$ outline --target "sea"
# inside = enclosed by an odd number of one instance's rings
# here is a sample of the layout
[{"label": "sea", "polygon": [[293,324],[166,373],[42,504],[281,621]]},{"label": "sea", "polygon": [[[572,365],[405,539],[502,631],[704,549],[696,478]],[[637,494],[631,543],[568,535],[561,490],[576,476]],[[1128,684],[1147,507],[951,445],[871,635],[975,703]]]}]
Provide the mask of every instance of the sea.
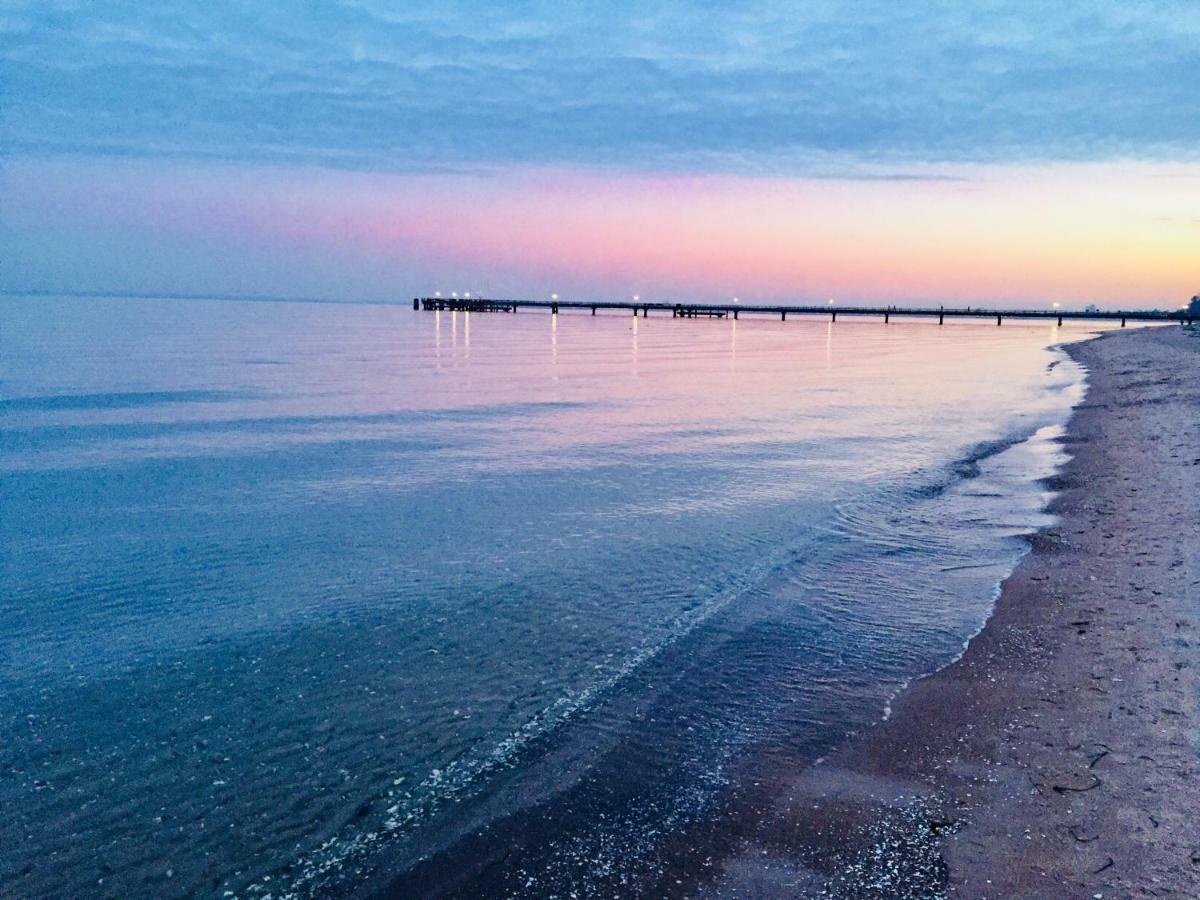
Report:
[{"label": "sea", "polygon": [[417,312],[409,304],[102,297],[0,297],[0,875],[3,897],[660,897],[667,878],[720,870],[720,846],[734,845],[739,797],[774,770],[800,770],[880,721],[903,686],[953,661],[986,621],[1003,580],[1027,550],[1025,536],[1048,523],[1049,479],[1064,460],[1062,432],[1087,378],[1060,346],[1091,334],[1087,326],[823,318],[678,320],[665,315]]}]

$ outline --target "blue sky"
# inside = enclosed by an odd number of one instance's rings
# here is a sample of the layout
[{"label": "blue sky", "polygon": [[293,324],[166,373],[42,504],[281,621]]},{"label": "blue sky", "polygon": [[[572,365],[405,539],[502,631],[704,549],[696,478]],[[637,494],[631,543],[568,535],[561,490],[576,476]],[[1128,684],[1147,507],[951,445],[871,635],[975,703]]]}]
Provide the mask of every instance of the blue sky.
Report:
[{"label": "blue sky", "polygon": [[[66,159],[88,163],[94,179],[126,159],[194,173],[197,164],[302,175],[305,168],[429,177],[475,174],[496,178],[531,168],[601,171],[612,177],[657,173],[782,179],[936,180],[978,177],[979,168],[1094,163],[1195,163],[1200,152],[1200,4],[1193,2],[743,3],[716,7],[695,3],[435,3],[416,6],[371,0],[276,5],[222,2],[0,2],[0,143],[13,196],[36,198],[37,167]],[[88,282],[87,268],[79,258],[66,273],[49,257],[21,271],[27,286]],[[0,210],[0,249],[30,255],[38,250],[23,235],[25,215]]]},{"label": "blue sky", "polygon": [[761,3],[729,5],[600,3],[402,4],[363,2],[281,4],[100,2],[0,4],[4,136],[7,152],[160,155],[328,165],[394,171],[480,164],[540,163],[837,173],[856,162],[995,161],[1195,155],[1200,144],[1200,3]]}]

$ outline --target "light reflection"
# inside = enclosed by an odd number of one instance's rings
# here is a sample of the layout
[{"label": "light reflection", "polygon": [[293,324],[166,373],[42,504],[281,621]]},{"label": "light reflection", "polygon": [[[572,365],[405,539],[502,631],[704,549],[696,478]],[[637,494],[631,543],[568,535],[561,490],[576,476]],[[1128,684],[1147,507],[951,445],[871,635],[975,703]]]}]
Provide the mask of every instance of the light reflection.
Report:
[{"label": "light reflection", "polygon": [[469,311],[464,312],[464,338],[465,358],[469,359],[470,355],[470,324],[471,320]]},{"label": "light reflection", "polygon": [[[542,343],[547,337],[542,316],[493,316],[477,326],[478,315],[463,315],[459,344],[465,351],[461,357],[442,333],[439,378],[470,378],[470,367],[485,360],[489,371],[518,360],[537,376],[455,392],[463,401],[484,396],[502,397],[518,402],[532,384],[542,383],[546,398],[595,399],[634,404],[624,411],[634,418],[642,414],[641,371],[644,361],[653,389],[656,417],[672,421],[724,416],[730,403],[755,420],[779,416],[786,420],[800,390],[806,409],[839,417],[846,397],[864,389],[864,377],[883,408],[909,403],[903,392],[932,381],[931,371],[955,364],[974,371],[985,364],[1022,370],[1016,358],[1070,338],[1074,331],[1067,322],[1056,330],[1050,318],[1028,328],[962,327],[939,329],[927,320],[894,323],[890,330],[874,319],[842,327],[825,316],[823,333],[815,328],[820,320],[790,316],[783,331],[767,319],[713,321],[682,327],[668,322],[626,321],[622,337],[619,316],[553,316],[548,310],[550,347]],[[562,438],[577,443],[608,432],[618,424],[609,411],[595,418],[583,412],[570,414],[572,425]],[[957,395],[957,385],[939,384],[937,409]],[[556,335],[563,320],[573,325],[560,354]],[[465,362],[468,330],[485,327],[481,341],[471,340],[469,360]],[[445,318],[459,319],[448,308],[430,318],[448,327]],[[825,428],[819,415],[805,427]],[[934,397],[921,397],[916,408],[934,403]],[[641,328],[649,328],[643,357]],[[534,352],[508,354],[512,348]],[[419,403],[427,392],[411,398]]]},{"label": "light reflection", "polygon": [[639,358],[639,320],[635,310],[633,319],[631,332],[632,338],[631,351],[632,373],[636,378],[639,374],[638,360]]},{"label": "light reflection", "polygon": [[437,369],[441,371],[441,309],[435,311],[434,324],[435,322],[435,360]]},{"label": "light reflection", "polygon": [[737,340],[738,320],[734,318],[730,318],[731,329],[730,352],[730,373],[736,372]]}]

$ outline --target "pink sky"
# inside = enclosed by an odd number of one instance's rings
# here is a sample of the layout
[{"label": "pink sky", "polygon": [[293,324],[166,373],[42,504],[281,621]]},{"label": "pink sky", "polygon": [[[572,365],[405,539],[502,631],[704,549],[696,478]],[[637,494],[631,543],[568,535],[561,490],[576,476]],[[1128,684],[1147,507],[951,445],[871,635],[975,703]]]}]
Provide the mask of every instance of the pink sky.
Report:
[{"label": "pink sky", "polygon": [[819,300],[955,301],[967,303],[1176,306],[1200,289],[1200,165],[1127,163],[939,169],[959,180],[845,180],[613,174],[598,170],[519,168],[476,174],[375,175],[314,169],[222,167],[179,163],[17,159],[6,165],[3,188],[12,201],[0,213],[0,238],[9,250],[5,288],[205,292],[398,299],[440,289],[513,296],[649,297],[768,302]]}]

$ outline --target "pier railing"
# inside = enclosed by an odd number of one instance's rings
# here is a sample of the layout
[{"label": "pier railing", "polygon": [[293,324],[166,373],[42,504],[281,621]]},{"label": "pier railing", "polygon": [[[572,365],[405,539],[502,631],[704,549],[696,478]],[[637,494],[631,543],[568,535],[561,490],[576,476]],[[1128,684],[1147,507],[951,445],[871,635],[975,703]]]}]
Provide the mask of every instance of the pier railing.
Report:
[{"label": "pier railing", "polygon": [[713,317],[738,319],[740,315],[773,316],[785,321],[790,316],[824,316],[836,321],[839,316],[876,317],[888,323],[892,317],[937,318],[940,325],[948,318],[994,319],[998,326],[1006,319],[1053,319],[1060,325],[1067,321],[1119,321],[1123,327],[1129,322],[1145,322],[1190,324],[1199,320],[1186,309],[1171,312],[1140,310],[1032,310],[965,307],[838,306],[807,305],[779,306],[748,304],[703,304],[654,301],[585,301],[426,297],[413,299],[413,309],[477,312],[515,312],[522,308],[545,309],[555,313],[565,310],[590,311],[593,316],[599,311],[621,311],[646,317],[652,312],[670,313],[677,318]]}]

